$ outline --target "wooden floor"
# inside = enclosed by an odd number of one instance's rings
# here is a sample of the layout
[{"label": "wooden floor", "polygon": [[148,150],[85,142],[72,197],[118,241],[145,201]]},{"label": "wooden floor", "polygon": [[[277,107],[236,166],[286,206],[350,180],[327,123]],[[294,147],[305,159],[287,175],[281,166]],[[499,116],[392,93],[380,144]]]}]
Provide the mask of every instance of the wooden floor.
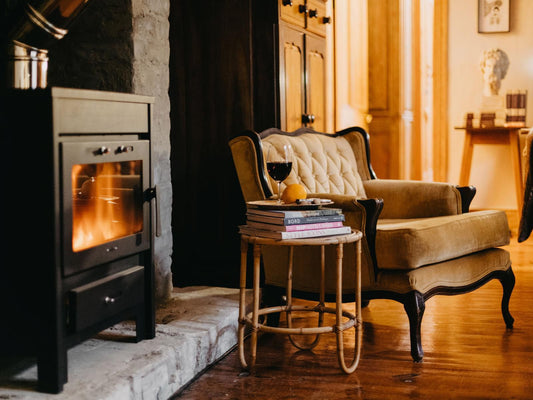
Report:
[{"label": "wooden floor", "polygon": [[[410,356],[407,318],[401,304],[386,300],[374,300],[363,312],[364,324],[363,354],[358,369],[351,375],[344,375],[338,367],[335,352],[335,335],[329,334],[323,335],[320,343],[313,352],[302,352],[293,347],[286,337],[278,335],[263,335],[259,342],[256,374],[250,375],[241,372],[237,351],[233,351],[176,397],[178,399],[318,399],[322,400],[351,399],[533,399],[533,238],[518,245],[515,234],[509,249],[516,277],[516,284],[509,307],[515,319],[514,330],[507,331],[499,309],[502,290],[499,281],[493,281],[474,292],[458,296],[436,296],[427,302],[422,328],[422,339],[425,355],[422,363],[414,363]],[[345,342],[348,350],[353,349],[353,334]]]}]

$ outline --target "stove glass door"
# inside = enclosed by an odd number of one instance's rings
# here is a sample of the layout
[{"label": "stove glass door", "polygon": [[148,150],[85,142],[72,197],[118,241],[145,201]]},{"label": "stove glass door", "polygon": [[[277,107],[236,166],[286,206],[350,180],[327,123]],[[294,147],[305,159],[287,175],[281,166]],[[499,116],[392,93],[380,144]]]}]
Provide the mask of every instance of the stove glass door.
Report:
[{"label": "stove glass door", "polygon": [[150,227],[149,202],[145,201],[145,193],[149,186],[149,141],[137,141],[133,142],[106,142],[105,146],[99,146],[98,142],[62,142],[63,162],[63,243],[66,275],[83,269],[101,264],[148,248]]}]

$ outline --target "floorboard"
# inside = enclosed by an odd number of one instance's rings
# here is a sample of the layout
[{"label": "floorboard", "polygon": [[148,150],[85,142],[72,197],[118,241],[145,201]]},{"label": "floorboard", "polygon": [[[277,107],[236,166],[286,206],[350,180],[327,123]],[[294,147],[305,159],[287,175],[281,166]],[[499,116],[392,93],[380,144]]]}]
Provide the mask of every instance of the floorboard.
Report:
[{"label": "floorboard", "polygon": [[[515,319],[514,330],[506,330],[500,310],[502,288],[498,281],[493,281],[471,293],[458,296],[435,296],[427,302],[422,327],[422,339],[425,355],[422,363],[414,363],[410,355],[407,317],[401,305],[387,300],[375,300],[363,311],[364,327],[363,353],[358,369],[351,375],[344,375],[338,367],[335,350],[335,335],[329,334],[323,335],[320,344],[311,352],[297,351],[285,336],[265,334],[260,337],[256,370],[254,374],[241,373],[237,351],[232,352],[174,398],[182,400],[191,399],[308,399],[396,399],[533,399],[533,239],[517,244],[515,234],[509,248],[516,277],[516,284],[509,307]],[[346,339],[347,350],[353,349],[353,334]]]}]

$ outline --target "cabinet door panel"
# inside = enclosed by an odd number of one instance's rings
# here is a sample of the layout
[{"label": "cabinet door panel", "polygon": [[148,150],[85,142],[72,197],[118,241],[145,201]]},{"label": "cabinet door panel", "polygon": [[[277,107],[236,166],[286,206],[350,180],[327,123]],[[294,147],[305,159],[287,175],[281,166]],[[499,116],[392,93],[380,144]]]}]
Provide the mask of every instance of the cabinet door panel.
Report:
[{"label": "cabinet door panel", "polygon": [[314,122],[307,125],[312,127],[316,130],[322,132],[326,130],[326,58],[325,41],[311,36],[307,34],[306,39],[307,80],[307,114],[314,115]]},{"label": "cabinet door panel", "polygon": [[280,30],[280,53],[281,57],[280,64],[280,103],[281,128],[287,131],[292,131],[302,127],[302,116],[304,109],[304,34],[287,27],[283,26]]}]

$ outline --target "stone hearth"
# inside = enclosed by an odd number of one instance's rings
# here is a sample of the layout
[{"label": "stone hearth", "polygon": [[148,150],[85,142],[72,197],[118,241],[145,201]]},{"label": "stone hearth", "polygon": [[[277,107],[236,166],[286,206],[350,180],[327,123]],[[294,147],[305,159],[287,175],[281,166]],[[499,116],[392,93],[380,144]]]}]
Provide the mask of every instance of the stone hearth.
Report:
[{"label": "stone hearth", "polygon": [[[167,399],[189,383],[204,370],[222,357],[237,345],[237,327],[239,300],[239,289],[207,287],[175,288],[169,301],[157,309],[156,338],[135,343],[130,340],[134,335],[135,323],[124,322],[102,332],[95,337],[69,350],[68,355],[68,372],[69,380],[61,394],[53,395],[37,392],[37,369],[34,360],[22,359],[0,359],[0,399],[29,399],[33,400],[50,399],[124,400],[133,399]],[[246,304],[252,303],[250,292]]]}]

